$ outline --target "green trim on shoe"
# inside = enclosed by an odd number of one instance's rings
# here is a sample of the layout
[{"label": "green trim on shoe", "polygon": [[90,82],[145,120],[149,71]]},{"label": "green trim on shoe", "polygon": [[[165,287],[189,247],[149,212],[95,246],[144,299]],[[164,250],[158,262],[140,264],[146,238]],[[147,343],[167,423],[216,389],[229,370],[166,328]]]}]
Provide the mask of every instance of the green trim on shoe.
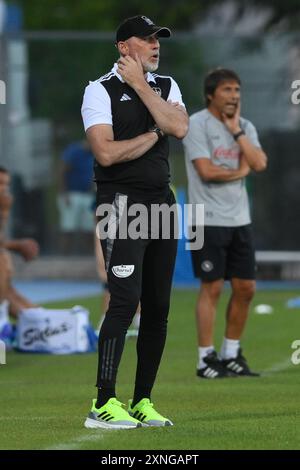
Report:
[{"label": "green trim on shoe", "polygon": [[159,414],[154,408],[153,405],[148,398],[141,399],[132,409],[132,400],[129,400],[128,407],[128,411],[129,415],[135,418],[140,421],[143,425],[152,426],[173,426],[173,422]]},{"label": "green trim on shoe", "polygon": [[90,429],[94,428],[111,429],[133,429],[141,427],[141,423],[137,420],[130,416],[128,412],[123,408],[123,404],[114,397],[108,400],[103,406],[98,409],[96,408],[96,404],[97,400],[93,399],[91,411],[85,421],[84,426]]}]

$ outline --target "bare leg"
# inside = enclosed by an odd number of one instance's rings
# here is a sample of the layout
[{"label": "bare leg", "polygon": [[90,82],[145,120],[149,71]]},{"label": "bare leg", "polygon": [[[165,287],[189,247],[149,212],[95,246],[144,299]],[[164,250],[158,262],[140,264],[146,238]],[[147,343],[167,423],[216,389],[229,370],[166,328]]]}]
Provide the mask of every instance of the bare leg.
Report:
[{"label": "bare leg", "polygon": [[11,258],[9,254],[6,250],[1,250],[0,253],[0,267],[1,265],[0,272],[0,302],[7,300],[7,295],[10,282],[12,274],[12,269]]},{"label": "bare leg", "polygon": [[226,319],[227,319],[225,335],[226,338],[231,339],[239,340],[244,330],[248,316],[249,308],[253,297],[255,293],[255,287],[256,285],[254,280],[246,280],[234,278],[231,281],[232,290],[232,294],[227,309]]},{"label": "bare leg", "polygon": [[9,302],[9,311],[10,315],[16,318],[18,317],[20,313],[24,308],[28,308],[37,307],[37,305],[33,303],[21,295],[14,287],[10,285],[7,292],[7,299]]},{"label": "bare leg", "polygon": [[197,301],[196,310],[197,336],[198,334],[198,345],[202,347],[207,347],[213,345],[213,335],[214,325],[216,313],[216,308],[223,286],[223,279],[210,282],[203,282],[201,286],[199,296]]}]

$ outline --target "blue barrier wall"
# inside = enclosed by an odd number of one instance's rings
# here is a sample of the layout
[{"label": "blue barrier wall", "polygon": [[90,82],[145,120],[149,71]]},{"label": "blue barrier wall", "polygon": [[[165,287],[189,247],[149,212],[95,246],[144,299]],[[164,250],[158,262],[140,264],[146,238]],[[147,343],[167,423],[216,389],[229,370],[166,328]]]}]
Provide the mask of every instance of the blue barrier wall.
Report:
[{"label": "blue barrier wall", "polygon": [[[185,233],[183,225],[181,228],[182,230],[183,237],[178,240],[178,250],[177,255],[174,275],[173,282],[175,287],[183,287],[196,286],[200,283],[198,281],[194,276],[192,266],[190,251],[186,250],[185,245],[187,243],[187,239],[184,235]],[[176,191],[176,196],[177,202],[182,208],[182,214],[184,210],[183,208],[185,203],[187,203],[187,198],[185,190],[182,188],[178,188]],[[184,222],[182,220],[182,225]]]}]

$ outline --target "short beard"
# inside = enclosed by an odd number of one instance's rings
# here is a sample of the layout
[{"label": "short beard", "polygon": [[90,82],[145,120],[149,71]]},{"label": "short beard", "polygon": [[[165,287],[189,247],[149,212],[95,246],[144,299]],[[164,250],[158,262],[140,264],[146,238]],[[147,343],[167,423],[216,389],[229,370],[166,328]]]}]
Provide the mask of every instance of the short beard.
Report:
[{"label": "short beard", "polygon": [[159,61],[155,64],[151,64],[153,63],[147,62],[143,63],[143,67],[145,72],[154,72],[158,69],[159,65]]}]

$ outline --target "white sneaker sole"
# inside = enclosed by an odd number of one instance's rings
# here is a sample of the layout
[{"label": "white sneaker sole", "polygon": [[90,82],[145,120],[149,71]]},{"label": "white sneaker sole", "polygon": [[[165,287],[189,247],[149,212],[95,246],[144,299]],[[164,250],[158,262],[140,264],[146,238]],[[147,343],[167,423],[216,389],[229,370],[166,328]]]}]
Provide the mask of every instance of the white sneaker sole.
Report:
[{"label": "white sneaker sole", "polygon": [[112,424],[104,422],[101,422],[87,417],[84,424],[85,428],[92,429],[100,428],[103,429],[136,429],[141,426],[135,426],[116,424]]},{"label": "white sneaker sole", "polygon": [[[165,423],[167,422],[163,422],[154,424],[143,423],[145,422],[140,421],[143,428],[144,427],[165,427],[172,426],[174,425],[172,421],[168,420],[167,421],[168,424]],[[132,418],[133,416],[133,415],[129,410],[128,413]]]},{"label": "white sneaker sole", "polygon": [[175,425],[170,421],[169,420],[167,425],[164,421],[164,423],[156,424],[147,424],[142,423],[143,426],[148,427],[169,427]]}]

